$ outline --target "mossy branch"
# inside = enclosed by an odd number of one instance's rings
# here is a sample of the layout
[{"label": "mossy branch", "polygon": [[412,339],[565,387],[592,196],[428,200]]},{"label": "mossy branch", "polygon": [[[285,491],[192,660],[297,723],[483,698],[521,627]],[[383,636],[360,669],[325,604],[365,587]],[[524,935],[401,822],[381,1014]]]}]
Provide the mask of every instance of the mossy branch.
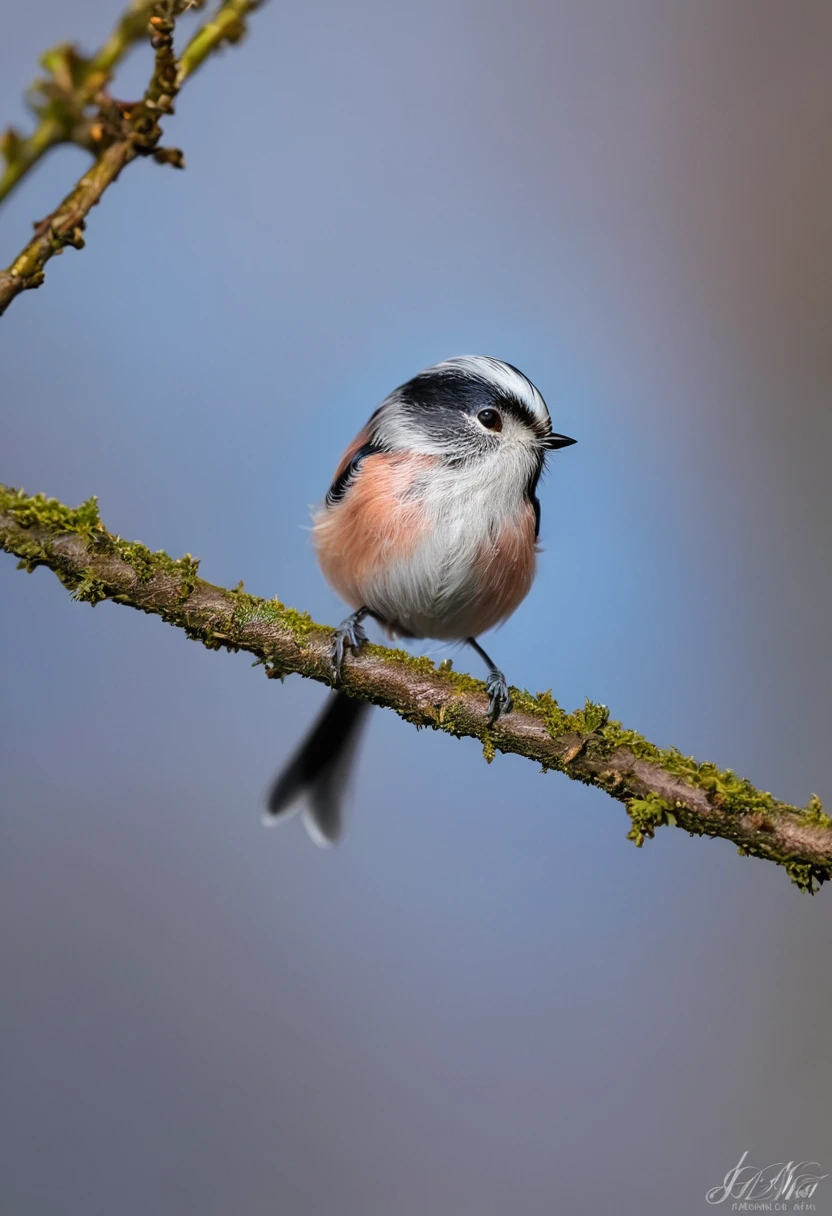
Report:
[{"label": "mossy branch", "polygon": [[[150,156],[160,163],[184,167],[184,157],[179,149],[161,147],[160,117],[173,113],[173,102],[184,83],[210,55],[226,44],[239,42],[245,31],[245,18],[265,0],[226,0],[194,35],[177,60],[173,50],[174,21],[184,10],[203,7],[206,0],[135,0],[97,55],[88,60],[67,43],[45,54],[42,61],[50,76],[37,84],[33,106],[41,121],[33,134],[25,139],[9,128],[0,142],[7,165],[0,181],[0,201],[52,146],[70,141],[91,151],[96,160],[56,209],[35,225],[35,234],[11,265],[0,273],[0,317],[19,293],[42,285],[46,262],[67,247],[82,248],[86,216],[126,166],[139,157]],[[131,103],[115,101],[105,90],[113,69],[133,43],[142,37],[149,39],[155,51],[154,70],[142,101]]]},{"label": "mossy branch", "polygon": [[[814,795],[805,809],[781,802],[732,773],[687,757],[675,749],[660,749],[610,717],[607,707],[587,701],[583,708],[567,714],[547,691],[534,695],[513,688],[514,711],[490,725],[484,683],[454,671],[448,661],[435,666],[428,658],[415,658],[402,651],[370,645],[344,663],[343,688],[349,694],[391,709],[412,724],[480,740],[487,761],[498,751],[517,754],[602,790],[626,805],[631,822],[629,837],[639,846],[662,825],[676,825],[693,834],[722,837],[736,843],[740,852],[779,863],[802,890],[812,892],[832,875],[832,821]],[[108,532],[101,524],[95,498],[74,509],[51,499],[0,486],[0,548],[18,557],[22,568],[50,567],[75,598],[94,605],[106,599],[157,615],[210,649],[242,650],[254,655],[270,678],[295,673],[329,684],[329,650],[333,631],[275,600],[260,599],[238,587],[229,591],[198,578],[198,561],[187,554],[179,560]]]}]

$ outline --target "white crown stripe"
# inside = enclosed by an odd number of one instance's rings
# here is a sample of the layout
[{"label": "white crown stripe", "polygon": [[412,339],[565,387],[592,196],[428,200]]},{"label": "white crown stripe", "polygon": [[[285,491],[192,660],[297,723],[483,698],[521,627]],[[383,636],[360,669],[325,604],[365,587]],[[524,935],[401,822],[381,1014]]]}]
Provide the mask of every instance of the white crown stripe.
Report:
[{"label": "white crown stripe", "polygon": [[456,369],[493,384],[502,391],[520,400],[532,414],[541,420],[548,423],[550,419],[549,411],[539,390],[521,373],[507,364],[493,357],[472,355],[454,357],[441,362],[426,370],[430,372],[440,372],[446,369]]}]

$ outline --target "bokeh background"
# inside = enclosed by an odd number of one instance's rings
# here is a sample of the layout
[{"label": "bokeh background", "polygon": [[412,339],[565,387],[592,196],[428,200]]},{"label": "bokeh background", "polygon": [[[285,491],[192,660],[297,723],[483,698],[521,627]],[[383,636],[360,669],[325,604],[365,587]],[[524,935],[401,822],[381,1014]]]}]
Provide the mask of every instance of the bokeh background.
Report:
[{"label": "bokeh background", "polygon": [[[158,548],[199,554],[206,578],[282,599],[332,623],[344,613],[316,570],[306,525],[344,446],[385,393],[428,363],[458,352],[492,352],[527,371],[578,446],[557,456],[542,492],[544,557],[534,593],[489,646],[515,684],[552,691],[570,709],[588,695],[655,741],[729,766],[788,800],[832,799],[829,526],[832,363],[832,6],[819,1],[431,0],[415,5],[272,2],[253,18],[251,37],[188,83],[166,133],[188,156],[185,174],[142,163],[130,169],[89,219],[87,248],[50,263],[45,287],[17,300],[3,321],[0,479],[74,503],[96,492],[106,526]],[[618,803],[513,757],[484,764],[476,744],[420,732],[377,710],[356,776],[351,830],[342,848],[318,852],[296,822],[269,832],[259,822],[261,792],[327,694],[298,678],[269,683],[241,655],[211,654],[158,621],[113,605],[76,605],[48,571],[27,576],[0,557],[2,833],[0,892],[2,1110],[0,1209],[18,1216],[169,1213],[376,1216],[706,1212],[705,1195],[737,1161],[816,1160],[830,1172],[830,891],[804,898],[778,869],[668,828],[637,852]],[[26,125],[20,97],[43,47],[66,37],[96,46],[117,16],[117,0],[30,0],[5,17],[0,53],[0,115]],[[44,162],[0,213],[2,264],[81,172],[87,158],[70,148]],[[136,97],[149,73],[145,48],[126,64],[116,92]],[[832,1211],[832,1179],[815,1196],[817,1211]]]}]

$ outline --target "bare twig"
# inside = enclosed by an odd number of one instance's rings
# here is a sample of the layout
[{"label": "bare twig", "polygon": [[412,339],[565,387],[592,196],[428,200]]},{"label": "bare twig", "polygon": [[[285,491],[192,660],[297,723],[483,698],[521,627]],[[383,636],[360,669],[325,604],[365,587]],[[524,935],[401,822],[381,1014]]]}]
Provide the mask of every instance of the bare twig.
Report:
[{"label": "bare twig", "polygon": [[34,236],[12,264],[4,271],[0,271],[0,316],[21,291],[40,286],[44,280],[43,268],[48,260],[67,246],[82,248],[84,243],[82,234],[87,213],[98,202],[106,188],[114,182],[124,167],[138,154],[131,140],[122,140],[108,148],[80,180],[56,210],[37,226]]},{"label": "bare twig", "polygon": [[147,38],[149,20],[157,0],[133,0],[101,48],[91,58],[86,58],[70,44],[63,43],[45,52],[40,62],[49,75],[36,81],[29,94],[29,104],[40,120],[34,132],[25,138],[9,127],[3,135],[2,145],[7,165],[0,179],[0,202],[6,197],[22,178],[51,147],[71,141],[89,149],[90,139],[85,118],[86,109],[109,83],[114,69],[134,44]]},{"label": "bare twig", "polygon": [[[832,822],[814,796],[805,809],[782,803],[731,772],[706,763],[699,764],[674,749],[663,750],[612,720],[606,707],[587,702],[584,708],[567,714],[550,695],[512,690],[515,709],[490,726],[483,682],[397,650],[369,646],[345,663],[343,686],[346,693],[390,708],[413,724],[480,739],[487,760],[498,751],[517,754],[603,790],[626,805],[631,821],[629,836],[638,846],[662,824],[677,825],[693,834],[719,836],[735,842],[739,851],[779,863],[800,888],[810,892],[832,876]],[[329,649],[333,631],[275,600],[255,598],[241,588],[226,590],[201,580],[197,574],[198,561],[189,555],[177,560],[109,533],[101,526],[95,499],[74,510],[52,500],[0,486],[0,547],[20,558],[20,565],[30,571],[43,564],[53,570],[75,598],[94,604],[107,599],[155,614],[211,649],[244,650],[254,655],[270,677],[296,673],[328,684],[330,678]]]},{"label": "bare twig", "polygon": [[218,10],[214,17],[205,22],[188,43],[179,59],[177,82],[178,87],[200,67],[206,58],[226,43],[230,45],[238,43],[245,34],[247,16],[265,0],[227,0]]},{"label": "bare twig", "polygon": [[[65,58],[66,95],[75,99],[64,107],[76,116],[56,130],[54,117],[46,117],[29,142],[6,134],[7,175],[12,172],[7,191],[49,147],[70,138],[95,151],[98,158],[60,205],[35,227],[35,235],[8,268],[0,273],[0,316],[21,292],[42,285],[47,261],[68,246],[81,249],[86,216],[127,165],[138,157],[151,155],[157,161],[182,168],[185,160],[178,149],[160,147],[160,117],[172,112],[174,99],[185,80],[214,52],[227,43],[240,41],[245,29],[245,17],[264,0],[226,0],[194,36],[178,62],[173,53],[173,29],[176,16],[202,0],[157,0],[151,5],[135,2],[99,55],[77,74],[81,82],[75,85],[72,65],[79,57],[71,48],[61,48]],[[135,38],[136,25],[141,18],[156,52],[153,74],[142,101],[131,104],[114,101],[101,92],[111,67]],[[100,105],[94,119],[83,118],[83,108],[94,94],[86,95],[91,81],[98,81],[94,95]]]}]

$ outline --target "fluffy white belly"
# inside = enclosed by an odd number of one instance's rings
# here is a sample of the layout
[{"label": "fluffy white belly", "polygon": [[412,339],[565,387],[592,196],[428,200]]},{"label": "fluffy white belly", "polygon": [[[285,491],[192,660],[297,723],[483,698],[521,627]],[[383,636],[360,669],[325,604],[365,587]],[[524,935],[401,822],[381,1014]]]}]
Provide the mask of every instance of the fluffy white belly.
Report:
[{"label": "fluffy white belly", "polygon": [[532,510],[524,495],[508,494],[501,485],[479,483],[456,475],[442,480],[433,473],[421,499],[426,523],[424,533],[406,558],[381,561],[373,568],[364,590],[364,602],[381,619],[389,623],[393,634],[449,640],[478,635],[507,618],[528,591],[534,574],[534,526]]}]

